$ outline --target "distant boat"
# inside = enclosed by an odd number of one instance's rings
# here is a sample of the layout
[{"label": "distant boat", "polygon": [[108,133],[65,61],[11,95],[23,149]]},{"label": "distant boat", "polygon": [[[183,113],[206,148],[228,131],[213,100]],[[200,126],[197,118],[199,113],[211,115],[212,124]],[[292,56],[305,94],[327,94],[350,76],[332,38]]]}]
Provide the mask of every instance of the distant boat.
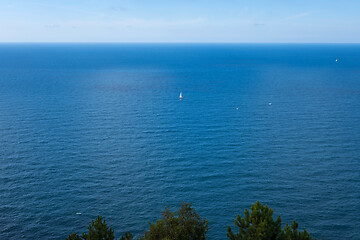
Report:
[{"label": "distant boat", "polygon": [[338,62],[338,59],[334,60],[337,62]]},{"label": "distant boat", "polygon": [[182,92],[180,92],[180,94],[179,99],[183,99]]}]

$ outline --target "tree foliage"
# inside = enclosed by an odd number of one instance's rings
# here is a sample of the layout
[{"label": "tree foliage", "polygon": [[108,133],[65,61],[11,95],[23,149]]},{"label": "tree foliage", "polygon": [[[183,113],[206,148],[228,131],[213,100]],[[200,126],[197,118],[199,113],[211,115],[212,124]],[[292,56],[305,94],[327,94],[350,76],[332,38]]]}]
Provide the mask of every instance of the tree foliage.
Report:
[{"label": "tree foliage", "polygon": [[128,233],[124,233],[126,234],[119,239],[121,240],[133,240],[133,236],[130,232],[126,232]]},{"label": "tree foliage", "polygon": [[228,228],[228,237],[232,240],[240,240],[245,239],[258,240],[265,239],[272,240],[276,240],[281,232],[281,219],[279,215],[275,222],[273,216],[273,210],[263,205],[258,201],[251,206],[251,212],[247,209],[244,210],[244,219],[238,214],[235,221],[235,224],[238,228],[238,233],[234,234],[230,226]]},{"label": "tree foliage", "polygon": [[186,203],[182,203],[178,211],[173,212],[166,207],[162,214],[162,219],[158,220],[154,224],[150,223],[149,230],[144,233],[141,239],[152,240],[179,240],[177,239],[186,240],[200,240],[207,239],[208,223],[207,219],[202,219],[191,206],[191,204]]},{"label": "tree foliage", "polygon": [[238,232],[234,234],[230,226],[228,226],[227,233],[228,238],[232,240],[310,240],[312,239],[309,233],[305,230],[302,232],[297,232],[298,224],[295,220],[291,225],[291,228],[287,223],[283,230],[281,228],[281,219],[280,215],[274,222],[273,215],[273,210],[266,205],[262,205],[258,200],[256,203],[251,206],[251,212],[247,209],[245,209],[244,214],[244,219],[239,214],[235,220],[235,224],[238,228]]},{"label": "tree foliage", "polygon": [[94,220],[96,221],[92,220],[92,222],[89,226],[88,228],[89,232],[87,234],[85,233],[82,234],[83,239],[88,240],[113,240],[115,239],[114,234],[114,232],[111,227],[107,227],[107,225],[105,219],[103,221],[101,216],[99,216]]},{"label": "tree foliage", "polygon": [[[245,209],[244,213],[244,217],[238,214],[235,220],[235,224],[238,230],[235,234],[229,225],[227,229],[227,235],[230,240],[311,240],[312,238],[306,230],[302,231],[298,231],[298,224],[295,220],[290,225],[286,224],[283,230],[280,215],[274,221],[273,214],[273,210],[266,205],[264,205],[258,201],[251,206],[250,210]],[[143,240],[203,240],[207,239],[207,233],[209,229],[207,219],[202,219],[192,207],[190,203],[181,203],[179,210],[173,212],[167,207],[162,213],[162,218],[153,223],[149,223],[149,229],[141,236],[136,239]],[[88,225],[88,232],[80,235],[73,233],[68,236],[67,240],[115,240],[113,228],[107,226],[106,220],[99,216]],[[134,240],[132,233],[127,233],[119,239],[122,240]]]},{"label": "tree foliage", "polygon": [[282,239],[285,240],[308,240],[312,239],[312,238],[308,232],[304,229],[304,231],[302,232],[297,231],[298,225],[298,223],[294,220],[290,227],[287,223],[282,233]]},{"label": "tree foliage", "polygon": [[[115,239],[114,232],[112,228],[107,226],[105,219],[104,219],[100,216],[99,216],[94,220],[96,221],[92,220],[92,222],[88,227],[88,233],[84,233],[80,236],[75,233],[70,234],[66,239],[69,240],[113,240]],[[120,238],[120,240],[132,240],[133,238],[132,234],[130,233],[126,233],[125,236]]]},{"label": "tree foliage", "polygon": [[81,240],[81,237],[75,233],[73,233],[69,235],[66,239],[67,240]]}]

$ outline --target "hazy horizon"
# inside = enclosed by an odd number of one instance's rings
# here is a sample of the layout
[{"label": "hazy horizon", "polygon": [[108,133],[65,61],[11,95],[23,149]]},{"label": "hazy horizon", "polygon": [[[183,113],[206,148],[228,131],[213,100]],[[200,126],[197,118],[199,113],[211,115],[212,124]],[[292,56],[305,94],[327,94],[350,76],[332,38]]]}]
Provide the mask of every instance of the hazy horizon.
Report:
[{"label": "hazy horizon", "polygon": [[60,41],[56,42],[46,41],[26,41],[28,42],[20,41],[16,41],[12,42],[0,42],[0,44],[175,44],[173,45],[180,44],[185,44],[183,45],[192,44],[201,44],[208,45],[227,44],[232,45],[230,44],[239,45],[263,45],[261,44],[278,45],[285,44],[292,45],[298,45],[296,44],[303,45],[340,45],[344,44],[349,45],[359,45],[360,42],[159,42],[135,42],[137,41],[131,42],[116,42],[106,41],[100,42],[70,41],[64,41],[60,42]]},{"label": "hazy horizon", "polygon": [[74,2],[68,0],[62,1],[44,1],[4,0],[0,5],[0,42],[7,43],[17,42],[66,43],[208,43],[360,43],[360,20],[358,13],[360,2],[353,0],[345,2],[331,1],[294,1],[290,2],[281,0],[268,2],[263,0],[254,2],[245,0],[230,0],[225,2],[216,0],[178,1],[169,2],[162,0],[158,0],[150,2],[142,0],[134,1],[125,0],[121,1],[110,0],[105,2],[97,0],[86,1],[82,0]]}]

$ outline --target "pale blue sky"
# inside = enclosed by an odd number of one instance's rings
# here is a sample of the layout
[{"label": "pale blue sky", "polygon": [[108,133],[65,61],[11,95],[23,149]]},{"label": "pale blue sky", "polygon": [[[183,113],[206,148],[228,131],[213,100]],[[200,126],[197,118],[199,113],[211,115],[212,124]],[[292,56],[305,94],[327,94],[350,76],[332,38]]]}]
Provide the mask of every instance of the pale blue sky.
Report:
[{"label": "pale blue sky", "polygon": [[168,0],[46,0],[0,0],[0,42],[289,42],[332,43],[360,43],[360,0],[272,0]]}]

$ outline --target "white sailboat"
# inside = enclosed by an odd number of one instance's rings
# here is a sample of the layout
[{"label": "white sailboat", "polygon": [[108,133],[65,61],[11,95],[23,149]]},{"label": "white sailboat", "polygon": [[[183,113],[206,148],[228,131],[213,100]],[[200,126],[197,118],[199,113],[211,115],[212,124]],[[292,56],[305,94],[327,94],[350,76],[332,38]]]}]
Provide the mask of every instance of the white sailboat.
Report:
[{"label": "white sailboat", "polygon": [[180,94],[179,99],[183,99],[182,92],[180,92]]}]

